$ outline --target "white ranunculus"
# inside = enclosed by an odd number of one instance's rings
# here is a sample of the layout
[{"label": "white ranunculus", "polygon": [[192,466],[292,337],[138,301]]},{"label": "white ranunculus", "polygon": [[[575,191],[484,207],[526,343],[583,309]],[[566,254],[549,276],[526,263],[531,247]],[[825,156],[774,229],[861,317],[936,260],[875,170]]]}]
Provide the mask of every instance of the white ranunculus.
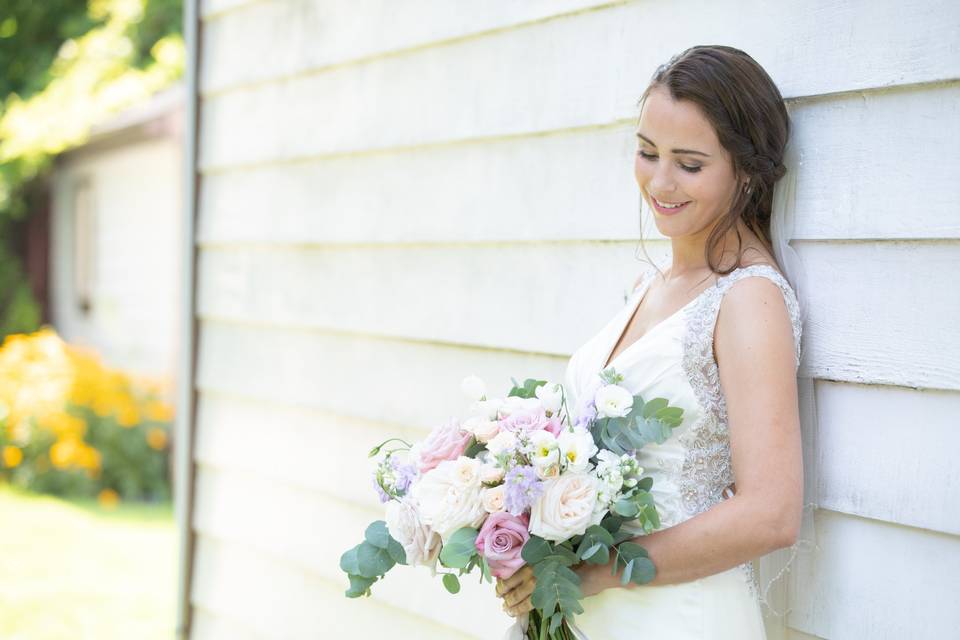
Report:
[{"label": "white ranunculus", "polygon": [[587,470],[590,458],[597,453],[598,449],[590,432],[582,427],[575,427],[573,431],[563,430],[557,440],[560,449],[563,462],[567,469],[576,472],[583,472]]},{"label": "white ranunculus", "polygon": [[517,412],[535,412],[543,408],[543,406],[539,398],[522,398],[518,396],[508,396],[499,409],[499,417],[504,418]]},{"label": "white ranunculus", "polygon": [[488,451],[495,455],[499,455],[505,451],[515,448],[517,444],[517,439],[514,433],[509,431],[502,431],[486,444]]},{"label": "white ranunculus", "polygon": [[561,383],[549,383],[536,388],[535,393],[537,397],[541,402],[545,410],[551,415],[555,414],[560,410],[563,400],[563,389]]},{"label": "white ranunculus", "polygon": [[560,470],[560,461],[561,451],[556,437],[547,430],[536,430],[528,434],[532,452],[531,457],[531,463],[534,467],[537,475],[541,479],[557,476]]},{"label": "white ranunculus", "polygon": [[410,498],[405,498],[400,501],[392,500],[386,506],[386,523],[390,535],[404,547],[407,563],[412,566],[423,565],[430,565],[436,560],[441,548],[441,539],[432,529],[421,521],[419,513],[414,502]]},{"label": "white ranunculus", "polygon": [[488,488],[483,489],[481,498],[484,509],[489,513],[493,513],[505,510],[505,487],[501,485],[496,487]]},{"label": "white ranunculus", "polygon": [[593,474],[568,472],[544,482],[543,492],[533,504],[530,519],[529,529],[531,533],[551,541],[560,542],[576,535],[582,535],[589,526],[600,523],[605,512],[597,509],[598,497],[598,480]]},{"label": "white ranunculus", "polygon": [[486,395],[486,386],[482,379],[474,375],[471,375],[464,378],[461,383],[461,389],[471,400],[480,401],[484,399]]},{"label": "white ranunculus", "polygon": [[633,406],[634,399],[631,393],[626,389],[618,385],[607,385],[600,388],[596,393],[594,400],[598,418],[611,417],[624,417],[630,412]]},{"label": "white ranunculus", "polygon": [[438,466],[424,474],[411,490],[411,494],[418,504],[422,522],[432,527],[445,543],[454,532],[463,527],[478,527],[482,522],[486,514],[481,501],[480,461],[462,456],[456,460],[441,462]]}]

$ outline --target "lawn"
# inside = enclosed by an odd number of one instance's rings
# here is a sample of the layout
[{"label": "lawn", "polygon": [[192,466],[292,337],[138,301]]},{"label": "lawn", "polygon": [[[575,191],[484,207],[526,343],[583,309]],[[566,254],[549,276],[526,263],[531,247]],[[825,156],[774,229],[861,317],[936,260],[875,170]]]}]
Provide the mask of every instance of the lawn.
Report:
[{"label": "lawn", "polygon": [[120,505],[113,510],[101,507],[94,501],[70,501],[27,493],[6,485],[0,485],[0,640],[170,640],[175,634],[177,544],[172,505]]}]

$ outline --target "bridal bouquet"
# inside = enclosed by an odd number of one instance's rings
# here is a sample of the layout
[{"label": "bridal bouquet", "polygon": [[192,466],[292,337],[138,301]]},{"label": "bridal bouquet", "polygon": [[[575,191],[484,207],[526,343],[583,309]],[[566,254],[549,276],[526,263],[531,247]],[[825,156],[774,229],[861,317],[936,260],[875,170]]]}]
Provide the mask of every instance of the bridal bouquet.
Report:
[{"label": "bridal bouquet", "polygon": [[341,555],[340,566],[349,578],[348,598],[369,595],[371,586],[397,564],[428,566],[451,594],[460,591],[459,577],[476,569],[482,581],[510,577],[525,564],[532,565],[536,581],[529,618],[518,625],[519,635],[532,639],[566,640],[573,637],[570,627],[576,614],[582,613],[580,579],[572,567],[581,563],[608,564],[613,556],[612,574],[622,569],[622,584],[650,582],[656,569],[641,546],[628,541],[634,535],[621,528],[628,520],[649,532],[661,526],[650,490],[654,479],[644,476],[635,453],[649,442],[662,443],[681,422],[683,411],[661,397],[646,401],[618,384],[624,380],[612,367],[601,372],[602,385],[570,415],[563,385],[529,378],[521,385],[515,380],[506,398],[488,398],[483,380],[471,375],[460,386],[473,401],[464,420],[453,420],[435,427],[425,440],[412,444],[395,437],[375,447],[368,455],[379,458],[372,481],[385,507],[385,518],[368,525],[363,542]]}]

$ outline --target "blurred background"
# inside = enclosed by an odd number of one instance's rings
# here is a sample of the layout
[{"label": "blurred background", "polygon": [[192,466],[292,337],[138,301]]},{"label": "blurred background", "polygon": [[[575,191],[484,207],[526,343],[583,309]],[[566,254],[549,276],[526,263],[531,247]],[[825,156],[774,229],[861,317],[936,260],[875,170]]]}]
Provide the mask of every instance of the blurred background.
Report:
[{"label": "blurred background", "polygon": [[0,1],[0,334],[0,639],[104,638],[257,639],[343,638],[498,639],[509,622],[487,585],[468,579],[453,597],[426,570],[399,568],[373,587],[373,597],[347,601],[339,558],[383,512],[370,482],[367,450],[389,437],[421,438],[439,421],[463,411],[460,379],[474,373],[503,395],[513,377],[561,380],[571,354],[616,314],[648,257],[664,267],[670,247],[640,203],[633,172],[637,101],[657,67],[692,44],[723,43],[746,50],[770,73],[787,101],[800,154],[794,246],[807,266],[811,303],[800,370],[807,490],[816,497],[818,553],[801,556],[785,584],[792,611],[767,631],[771,640],[948,638],[960,627],[960,466],[954,461],[960,446],[960,300],[954,275],[960,257],[960,55],[960,10],[955,0],[921,2],[799,0],[793,3],[602,0],[183,0]]},{"label": "blurred background", "polygon": [[0,576],[0,639],[35,640],[70,638],[172,638],[175,632],[177,545],[172,498],[176,371],[180,344],[183,135],[183,76],[185,56],[181,0],[0,0],[0,259]]}]

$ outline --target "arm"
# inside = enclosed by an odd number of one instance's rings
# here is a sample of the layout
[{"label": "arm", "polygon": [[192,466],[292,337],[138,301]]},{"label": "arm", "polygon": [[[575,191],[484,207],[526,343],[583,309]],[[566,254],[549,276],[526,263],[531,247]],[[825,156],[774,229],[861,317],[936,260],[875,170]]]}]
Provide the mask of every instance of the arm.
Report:
[{"label": "arm", "polygon": [[[652,585],[684,582],[718,573],[779,548],[790,546],[797,538],[802,512],[802,460],[794,346],[791,321],[778,286],[764,278],[746,278],[730,287],[722,301],[714,338],[721,385],[726,399],[731,447],[731,458],[737,489],[736,495],[675,526],[633,539],[647,550],[658,571]],[[621,587],[618,576],[610,576],[610,566],[584,565],[579,567],[585,597],[607,588]]]}]

